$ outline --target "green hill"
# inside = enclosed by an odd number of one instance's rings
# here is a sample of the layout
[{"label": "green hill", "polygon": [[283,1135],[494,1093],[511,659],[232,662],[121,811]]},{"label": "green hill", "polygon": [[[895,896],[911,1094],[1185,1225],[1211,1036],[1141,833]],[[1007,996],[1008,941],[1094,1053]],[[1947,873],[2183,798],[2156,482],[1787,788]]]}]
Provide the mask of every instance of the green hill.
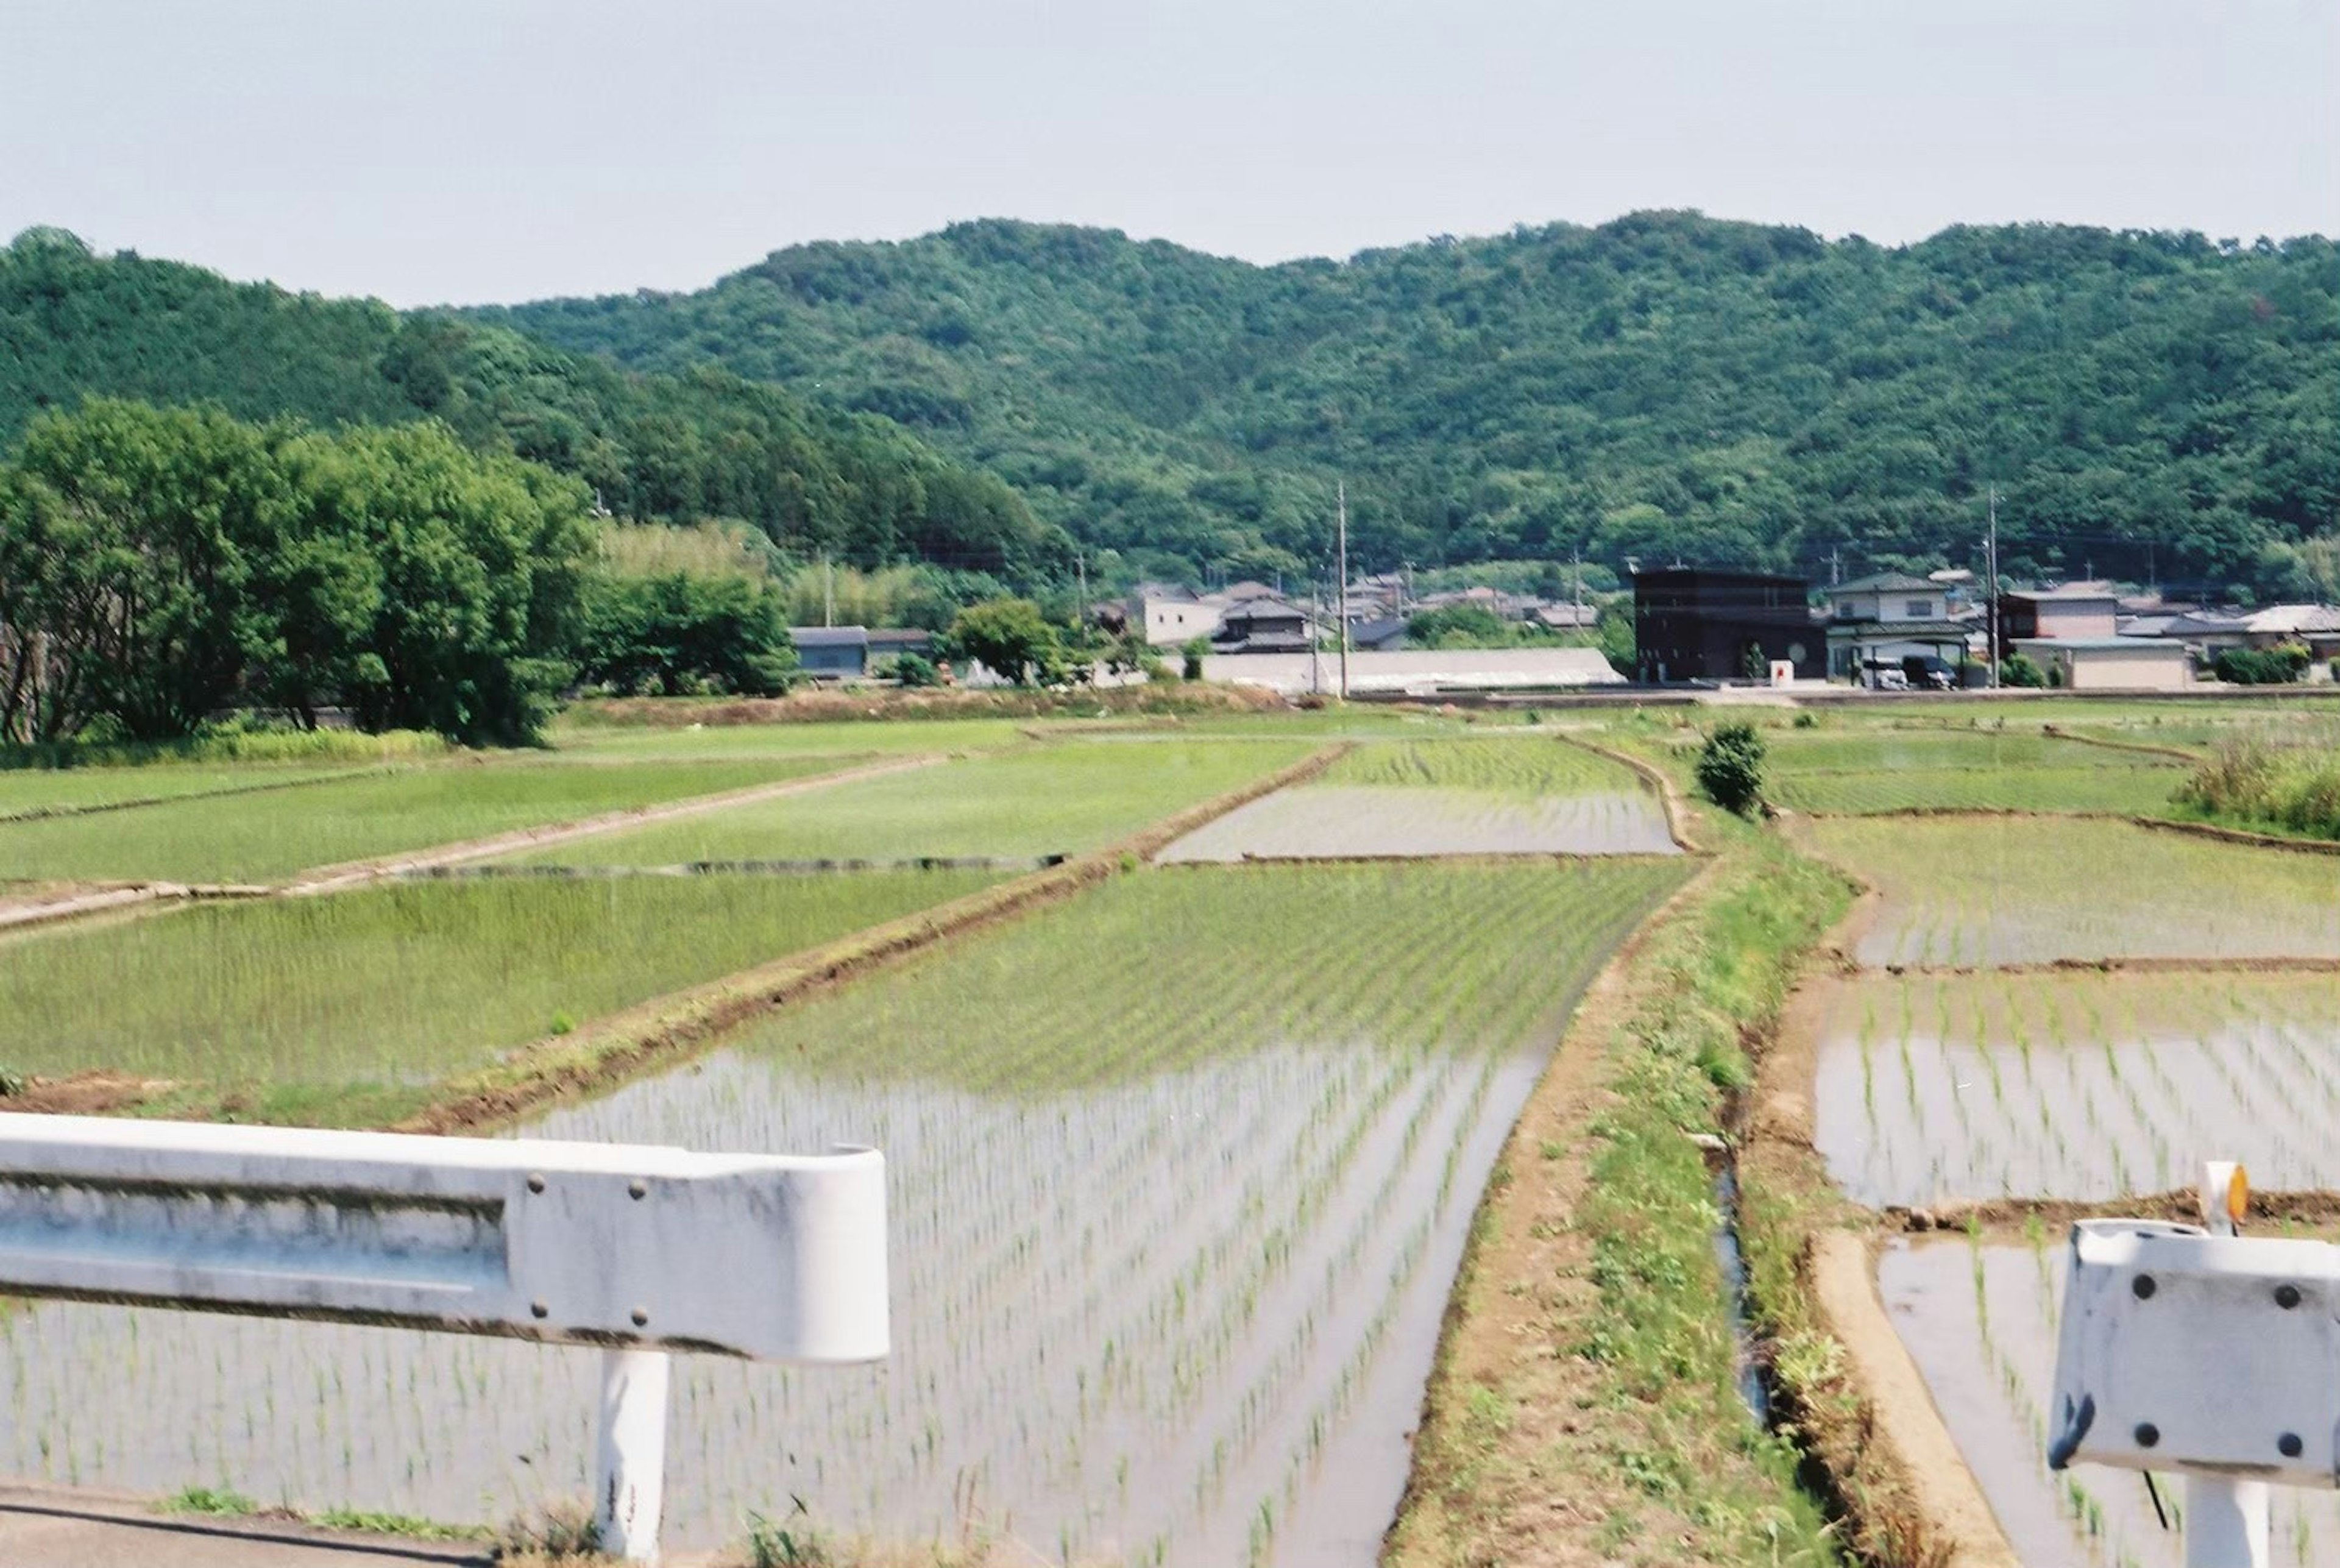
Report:
[{"label": "green hill", "polygon": [[1067,542],[996,478],[974,471],[885,419],[828,407],[708,363],[675,374],[640,373],[441,312],[402,314],[377,302],[336,300],[228,281],[200,268],[124,254],[102,258],[62,231],[32,229],[0,252],[0,446],[6,446],[38,411],[100,393],[164,403],[212,402],[245,420],[292,416],[318,425],[443,419],[470,445],[538,461],[587,481],[617,515],[686,522],[716,516],[747,520],[799,559],[824,553],[864,566],[916,559],[1019,579],[1056,574]]},{"label": "green hill", "polygon": [[1573,547],[1612,565],[1630,556],[1825,569],[1972,559],[1987,482],[1998,482],[2008,567],[2302,592],[2332,559],[2297,547],[2340,526],[2340,250],[2320,237],[2243,247],[2197,236],[2042,225],[1953,229],[1904,248],[1665,212],[1587,228],[1562,225],[1263,268],[1103,231],[986,220],[902,243],[814,244],[784,250],[700,293],[561,300],[471,314],[638,369],[679,373],[713,364],[846,410],[880,412],[1013,483],[1040,516],[1153,571],[1211,565],[1247,573],[1322,561],[1334,473],[1349,479],[1357,553],[1369,566],[1564,555]]}]

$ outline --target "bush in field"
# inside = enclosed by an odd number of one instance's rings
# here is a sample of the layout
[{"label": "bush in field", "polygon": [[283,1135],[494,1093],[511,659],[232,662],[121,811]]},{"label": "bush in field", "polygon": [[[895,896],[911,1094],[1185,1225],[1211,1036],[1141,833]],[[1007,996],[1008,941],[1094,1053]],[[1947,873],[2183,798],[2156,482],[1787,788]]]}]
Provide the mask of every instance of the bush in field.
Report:
[{"label": "bush in field", "polygon": [[896,683],[905,689],[928,689],[942,685],[942,677],[936,664],[923,654],[912,650],[903,652],[893,662],[891,673]]},{"label": "bush in field", "polygon": [[1715,804],[1741,816],[1752,815],[1760,805],[1766,744],[1761,735],[1750,723],[1737,721],[1720,724],[1708,736],[1696,766],[1696,777],[1700,789]]},{"label": "bush in field", "polygon": [[2197,767],[2176,792],[2176,799],[2216,817],[2276,827],[2317,837],[2340,838],[2340,764],[2320,750],[2305,748],[2279,749],[2248,739],[2227,743]]},{"label": "bush in field", "polygon": [[2023,653],[2014,653],[2002,660],[2000,665],[2000,684],[2005,687],[2029,689],[2046,689],[2048,684],[2048,673],[2034,660]]},{"label": "bush in field", "polygon": [[1211,651],[1207,638],[1196,637],[1182,646],[1182,679],[1187,681],[1199,681],[1204,678],[1204,659]]},{"label": "bush in field", "polygon": [[2288,684],[2301,680],[2311,660],[2310,650],[2297,643],[2286,643],[2265,650],[2230,649],[2220,650],[2212,666],[2217,680],[2228,683],[2252,685]]}]

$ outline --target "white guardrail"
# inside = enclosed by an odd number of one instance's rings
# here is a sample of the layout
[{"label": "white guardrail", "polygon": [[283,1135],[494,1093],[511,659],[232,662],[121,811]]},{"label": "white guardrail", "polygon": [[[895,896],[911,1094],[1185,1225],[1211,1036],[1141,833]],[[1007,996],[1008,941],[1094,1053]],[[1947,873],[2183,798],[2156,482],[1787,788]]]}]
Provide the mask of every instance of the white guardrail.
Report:
[{"label": "white guardrail", "polygon": [[889,1349],[884,1157],[874,1149],[843,1149],[820,1157],[699,1154],[669,1147],[407,1136],[0,1113],[0,1294],[384,1325],[600,1347],[604,1352],[596,1510],[603,1551],[654,1561],[661,1507],[669,1350],[812,1364],[880,1360]]},{"label": "white guardrail", "polygon": [[2247,1178],[2239,1165],[2215,1161],[2204,1168],[2201,1226],[2144,1219],[2081,1220],[2072,1230],[2050,1415],[2049,1468],[2088,1463],[2186,1477],[2185,1561],[2188,1568],[2270,1568],[2269,1484],[2331,1489],[2340,1484],[2340,1245],[2303,1238],[2239,1236],[2248,1201]]}]

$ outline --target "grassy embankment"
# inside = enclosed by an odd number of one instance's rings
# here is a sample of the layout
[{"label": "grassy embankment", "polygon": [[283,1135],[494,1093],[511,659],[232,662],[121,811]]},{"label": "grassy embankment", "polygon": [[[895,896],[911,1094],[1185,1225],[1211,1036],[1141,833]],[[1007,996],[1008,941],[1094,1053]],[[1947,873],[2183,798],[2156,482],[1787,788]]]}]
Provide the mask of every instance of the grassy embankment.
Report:
[{"label": "grassy embankment", "polygon": [[[1428,1398],[1408,1501],[1383,1558],[1393,1568],[1501,1562],[1827,1563],[1838,1560],[1837,1531],[1798,1484],[1796,1448],[1760,1427],[1738,1396],[1730,1297],[1713,1250],[1719,1215],[1713,1180],[1693,1136],[1722,1130],[1732,1092],[1752,1080],[1747,1051],[1776,1016],[1801,954],[1837,917],[1849,898],[1843,882],[1766,834],[1706,812],[1696,830],[1721,854],[1619,958],[1580,1010],[1553,1069],[1522,1119],[1480,1214]],[[1798,1195],[1790,1210],[1804,1224],[1825,1223],[1824,1191]]]}]

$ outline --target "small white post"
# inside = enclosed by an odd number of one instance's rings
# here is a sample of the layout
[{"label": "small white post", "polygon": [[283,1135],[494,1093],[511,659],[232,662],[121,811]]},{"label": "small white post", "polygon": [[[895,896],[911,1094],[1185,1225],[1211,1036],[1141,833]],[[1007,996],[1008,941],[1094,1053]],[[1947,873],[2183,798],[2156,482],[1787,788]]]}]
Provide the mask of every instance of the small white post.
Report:
[{"label": "small white post", "polygon": [[659,1351],[612,1348],[603,1351],[596,1507],[600,1550],[616,1557],[645,1563],[656,1563],[661,1512],[670,1365],[669,1354]]},{"label": "small white post", "polygon": [[[2186,1478],[2184,1527],[2186,1568],[2270,1568],[2270,1494],[2266,1483],[2191,1474]],[[2204,1225],[2212,1235],[2231,1236],[2237,1233],[2230,1197],[2241,1175],[2236,1162],[2206,1161],[2198,1195]],[[2219,1354],[2218,1345],[2205,1345],[2200,1353],[2208,1356]]]}]

